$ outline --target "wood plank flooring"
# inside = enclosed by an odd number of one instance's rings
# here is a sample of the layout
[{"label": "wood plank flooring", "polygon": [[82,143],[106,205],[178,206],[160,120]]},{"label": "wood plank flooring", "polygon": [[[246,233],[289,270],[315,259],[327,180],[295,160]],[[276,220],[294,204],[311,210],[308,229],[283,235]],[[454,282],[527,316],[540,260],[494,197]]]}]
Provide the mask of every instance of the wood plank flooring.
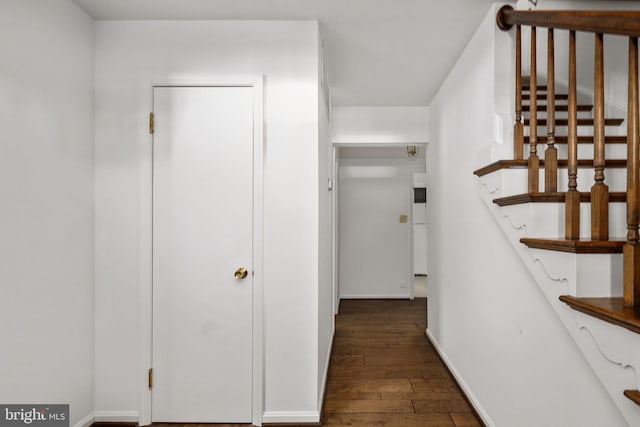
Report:
[{"label": "wood plank flooring", "polygon": [[426,299],[411,300],[341,300],[340,312],[336,319],[336,329],[326,392],[323,426],[340,426],[363,427],[373,426],[394,427],[481,427],[482,425],[461,393],[424,333],[426,328]]},{"label": "wood plank flooring", "polygon": [[[409,300],[342,300],[336,322],[336,329],[327,383],[322,426],[331,427],[483,427],[461,393],[424,333],[426,328],[426,299]],[[153,423],[157,427],[205,427],[198,424],[167,424]],[[217,424],[218,427],[248,426],[233,424]]]}]

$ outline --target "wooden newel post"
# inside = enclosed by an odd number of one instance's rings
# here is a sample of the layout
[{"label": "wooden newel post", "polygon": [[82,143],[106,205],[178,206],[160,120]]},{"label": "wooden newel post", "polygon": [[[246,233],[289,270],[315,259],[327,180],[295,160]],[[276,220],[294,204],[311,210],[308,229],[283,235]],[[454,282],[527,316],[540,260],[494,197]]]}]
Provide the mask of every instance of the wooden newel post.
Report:
[{"label": "wooden newel post", "polygon": [[640,131],[638,81],[638,37],[629,37],[628,112],[627,161],[627,241],[623,250],[624,272],[624,290],[623,297],[625,306],[634,307],[640,307],[640,249],[638,228],[640,221],[640,158]]},{"label": "wooden newel post", "polygon": [[609,199],[609,187],[604,183],[605,177],[605,126],[604,103],[604,62],[603,33],[595,34],[594,105],[595,103],[594,124],[594,184],[591,189],[591,234],[592,240],[605,241],[609,239],[608,221]]},{"label": "wooden newel post", "polygon": [[516,28],[516,39],[515,82],[515,97],[516,115],[514,127],[514,159],[519,160],[524,159],[524,127],[522,121],[522,52],[521,31],[521,27],[519,24]]},{"label": "wooden newel post", "polygon": [[565,238],[569,240],[578,240],[580,236],[580,194],[577,190],[577,173],[578,169],[577,148],[577,96],[576,63],[576,31],[570,31],[569,43],[569,75],[568,128],[568,190],[565,194]]},{"label": "wooden newel post", "polygon": [[548,36],[547,85],[547,148],[545,152],[545,159],[544,163],[545,169],[545,192],[557,192],[557,150],[555,146],[555,82],[554,29],[548,29]]},{"label": "wooden newel post", "polygon": [[536,27],[531,27],[531,55],[529,91],[530,92],[529,99],[530,118],[529,121],[529,146],[530,150],[528,162],[528,193],[539,193],[539,158],[537,152],[537,62],[537,46]]}]

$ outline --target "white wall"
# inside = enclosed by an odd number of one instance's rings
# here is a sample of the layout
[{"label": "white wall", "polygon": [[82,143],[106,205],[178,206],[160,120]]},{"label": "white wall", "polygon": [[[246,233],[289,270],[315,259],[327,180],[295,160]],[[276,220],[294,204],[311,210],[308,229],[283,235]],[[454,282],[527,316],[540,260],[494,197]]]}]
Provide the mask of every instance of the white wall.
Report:
[{"label": "white wall", "polygon": [[151,108],[151,87],[153,83],[187,82],[204,84],[216,81],[216,76],[265,75],[264,256],[265,408],[270,422],[293,415],[312,418],[317,415],[319,354],[318,342],[319,218],[319,184],[318,73],[318,23],[310,21],[101,21],[96,25],[96,410],[110,417],[135,417],[140,400],[148,399],[148,392],[140,387],[150,362],[142,344],[141,326],[150,320],[140,318],[140,312],[150,301],[150,140],[146,119]]},{"label": "white wall", "polygon": [[496,37],[511,37],[495,27],[495,10],[490,10],[430,106],[432,142],[429,146],[427,171],[430,187],[428,210],[429,238],[429,272],[428,329],[443,350],[451,365],[463,379],[491,425],[528,427],[547,426],[577,427],[622,426],[626,423],[530,275],[480,199],[477,179],[472,173],[479,165],[477,153],[495,142],[493,130],[495,55]]},{"label": "white wall", "polygon": [[332,111],[332,139],[334,143],[346,143],[350,144],[359,143],[371,144],[376,143],[406,144],[411,143],[425,143],[429,141],[428,121],[424,119],[429,115],[429,107],[334,107]]},{"label": "white wall", "polygon": [[[424,157],[416,160],[407,160],[405,147],[382,148],[362,147],[342,148],[339,169],[340,272],[339,276],[340,298],[409,298],[413,279],[411,253],[412,213],[411,192],[413,172],[424,172]],[[408,215],[407,223],[399,223],[399,215]]]},{"label": "white wall", "polygon": [[[425,106],[413,107],[394,106],[384,107],[352,106],[348,107],[337,106],[332,109],[331,131],[333,143],[343,151],[353,149],[348,147],[373,147],[377,145],[384,147],[400,146],[403,153],[406,145],[414,145],[419,144],[421,149],[418,171],[424,171],[424,154],[426,150],[425,144],[429,141],[429,108]],[[341,289],[340,277],[344,268],[339,260],[349,256],[339,254],[340,250],[336,247],[337,262],[336,281]],[[347,231],[340,224],[336,224],[337,228],[336,239]],[[343,198],[340,182],[336,180],[336,194],[340,193],[339,198]],[[389,292],[389,285],[379,287],[380,292]],[[346,212],[343,207],[336,205],[336,209],[341,211],[342,215]],[[364,295],[364,290],[357,289],[355,295]],[[374,150],[368,152],[365,156],[375,156]],[[340,292],[336,292],[336,296],[338,299]],[[350,285],[346,284],[348,290]],[[402,296],[406,295],[403,291]]]},{"label": "white wall", "polygon": [[516,8],[524,10],[579,10],[637,10],[639,6],[636,0],[538,0],[535,6],[531,4],[528,0],[517,0]]},{"label": "white wall", "polygon": [[4,403],[71,403],[71,426],[93,413],[93,133],[93,21],[70,1],[4,0],[0,3],[0,84],[0,194],[2,198],[0,213],[0,324],[2,328],[2,344],[0,348],[0,401]]}]

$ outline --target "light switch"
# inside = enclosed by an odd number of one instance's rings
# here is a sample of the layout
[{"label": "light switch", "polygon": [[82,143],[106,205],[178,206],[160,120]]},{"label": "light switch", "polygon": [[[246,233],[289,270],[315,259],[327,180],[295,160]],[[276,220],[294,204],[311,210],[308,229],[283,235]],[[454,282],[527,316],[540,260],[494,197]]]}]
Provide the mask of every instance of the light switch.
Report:
[{"label": "light switch", "polygon": [[406,215],[400,215],[399,220],[400,223],[407,223],[408,221],[408,216]]}]

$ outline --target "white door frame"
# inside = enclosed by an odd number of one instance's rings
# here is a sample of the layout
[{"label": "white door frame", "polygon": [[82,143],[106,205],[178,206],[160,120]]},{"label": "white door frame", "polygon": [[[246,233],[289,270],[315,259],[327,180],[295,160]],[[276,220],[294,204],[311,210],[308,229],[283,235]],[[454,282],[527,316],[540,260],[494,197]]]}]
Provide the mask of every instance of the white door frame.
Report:
[{"label": "white door frame", "polygon": [[[338,314],[341,294],[340,288],[339,275],[339,244],[340,225],[339,218],[339,165],[340,161],[337,150],[342,147],[370,148],[381,147],[392,147],[416,145],[425,150],[425,171],[426,169],[426,150],[428,146],[428,142],[397,142],[375,143],[349,142],[333,142],[334,152],[334,182],[333,180],[334,196],[333,213],[334,221],[333,246],[335,251],[333,260],[334,278],[334,314]],[[410,299],[413,300],[415,296],[415,282],[413,256],[414,252],[413,243],[413,185],[412,174],[410,174],[409,185],[411,189],[410,194],[410,204],[408,212],[410,227],[410,236],[409,240],[410,252],[409,280],[410,290]]]},{"label": "white door frame", "polygon": [[[163,82],[150,82],[151,94],[147,112],[153,112],[153,88],[158,87],[254,87],[254,92],[253,198],[253,257],[254,275],[253,279],[252,372],[252,424],[258,426],[262,425],[262,417],[264,405],[263,308],[263,215],[264,128],[263,76],[205,77],[192,82],[181,79],[169,79]],[[152,302],[152,230],[153,212],[152,208],[153,186],[153,153],[152,149],[153,135],[149,135],[150,147],[141,150],[142,174],[140,178],[141,210],[140,222],[142,231],[140,253],[141,265],[148,265],[140,273],[139,300],[140,318],[140,366],[138,379],[139,389],[139,408],[138,419],[139,425],[150,425],[152,420],[152,395],[148,385],[148,370],[151,366],[152,360],[153,307]]]},{"label": "white door frame", "polygon": [[410,300],[414,300],[415,296],[415,271],[414,258],[415,254],[414,241],[414,216],[413,212],[414,204],[413,172],[409,172],[409,209],[408,207],[409,236],[409,290]]},{"label": "white door frame", "polygon": [[333,314],[337,315],[339,311],[340,297],[339,282],[339,235],[338,212],[339,186],[339,178],[338,171],[339,165],[338,152],[339,148],[334,144],[332,144],[332,181],[332,279],[333,293],[332,297],[333,301]]}]

